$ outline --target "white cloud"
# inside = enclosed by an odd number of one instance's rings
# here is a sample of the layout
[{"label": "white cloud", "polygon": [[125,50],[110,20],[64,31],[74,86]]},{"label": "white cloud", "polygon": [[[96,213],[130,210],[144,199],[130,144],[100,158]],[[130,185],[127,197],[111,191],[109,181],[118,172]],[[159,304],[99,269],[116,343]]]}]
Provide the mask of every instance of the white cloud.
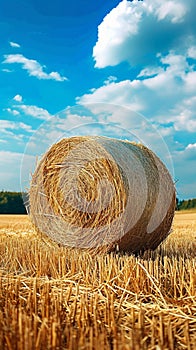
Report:
[{"label": "white cloud", "polygon": [[127,1],[123,1],[108,14],[98,28],[98,40],[93,50],[93,56],[96,61],[95,67],[102,68],[108,65],[114,65],[120,62],[115,51],[125,41],[130,37],[128,36],[136,35],[138,31],[138,26],[141,16],[141,12],[138,8],[134,6],[130,6],[131,3]]},{"label": "white cloud", "polygon": [[190,144],[185,148],[188,150],[195,150],[196,152],[196,143],[192,144]]},{"label": "white cloud", "polygon": [[180,2],[179,0],[177,1],[173,0],[173,1],[168,0],[170,1],[165,1],[161,3],[159,0],[159,4],[155,0],[155,4],[157,3],[158,5],[158,7],[155,12],[158,18],[158,20],[163,20],[168,17],[171,18],[171,22],[173,23],[177,23],[182,22],[187,11],[187,8],[184,3]]},{"label": "white cloud", "polygon": [[95,103],[109,103],[117,105],[121,105],[128,106],[129,108],[139,112],[143,110],[145,105],[145,102],[141,100],[139,92],[141,84],[140,80],[139,82],[135,81],[125,80],[118,83],[112,82],[104,85],[97,89],[93,89],[90,94],[86,94],[79,98],[77,98],[78,103],[82,104]]},{"label": "white cloud", "polygon": [[20,145],[22,144],[24,147],[24,140],[25,142],[27,138],[28,140],[29,135],[33,133],[34,131],[31,126],[22,122],[18,122],[7,120],[0,120],[0,134],[2,138],[3,141],[7,143],[8,141],[10,145],[10,143],[15,142],[15,144]]},{"label": "white cloud", "polygon": [[[196,79],[196,73],[193,69],[192,65],[187,62],[188,56],[179,55],[172,51],[167,55],[163,56],[159,55],[159,65],[144,68],[138,75],[137,79],[133,80],[126,80],[118,82],[111,82],[96,89],[92,89],[89,93],[77,98],[77,102],[81,104],[96,103],[109,103],[121,106],[126,106],[135,111],[142,113],[154,123],[167,126],[167,123],[173,123],[173,131],[185,130],[189,132],[194,132],[196,127],[196,87],[195,83]],[[167,133],[171,133],[172,127],[170,126]]]},{"label": "white cloud", "polygon": [[117,79],[117,77],[113,76],[109,76],[104,82],[105,85],[107,85],[112,82],[115,82]]},{"label": "white cloud", "polygon": [[163,72],[165,70],[161,67],[149,67],[142,69],[142,70],[138,75],[137,77],[139,78],[140,77],[151,77],[159,74]]},{"label": "white cloud", "polygon": [[14,96],[13,100],[18,102],[22,102],[22,96],[18,94]]},{"label": "white cloud", "polygon": [[[96,89],[92,89],[89,93],[77,98],[77,102],[83,104],[104,103],[109,103],[120,106],[115,106],[116,111],[121,106],[126,106],[135,111],[142,112],[150,122],[158,128],[158,132],[164,137],[171,152],[173,159],[175,170],[175,179],[179,180],[177,184],[177,195],[181,198],[185,198],[196,197],[195,163],[196,151],[195,137],[196,127],[196,74],[194,65],[189,60],[190,55],[193,55],[193,50],[187,49],[184,54],[178,54],[172,51],[165,55],[159,55],[155,66],[146,67],[142,69],[135,80],[126,80],[118,82],[111,82]],[[141,124],[141,128],[137,129],[137,118],[132,118],[128,115],[120,113],[115,112],[107,117],[107,121],[111,122],[116,122],[120,126],[131,131],[136,131],[142,142],[145,140],[145,143],[159,155],[166,165],[167,158],[158,147],[159,142],[156,133],[146,129],[146,125]]]},{"label": "white cloud", "polygon": [[32,133],[34,131],[31,126],[24,123],[23,122],[19,122],[19,128],[20,128],[26,131],[27,132]]},{"label": "white cloud", "polygon": [[1,133],[2,133],[6,131],[6,129],[9,129],[14,130],[18,128],[18,124],[15,122],[14,122],[7,120],[0,120],[0,129]]},{"label": "white cloud", "polygon": [[1,133],[10,134],[12,135],[13,134],[9,132],[12,130],[13,131],[18,130],[22,130],[32,133],[30,132],[34,132],[33,131],[31,126],[26,124],[22,122],[18,122],[6,120],[0,120],[0,131]]},{"label": "white cloud", "polygon": [[9,43],[11,47],[16,48],[20,48],[20,45],[18,43],[10,41]]},{"label": "white cloud", "polygon": [[196,46],[193,46],[189,48],[188,51],[188,57],[195,59],[196,59]]},{"label": "white cloud", "polygon": [[174,127],[175,131],[187,131],[190,133],[195,133],[196,131],[196,112],[195,114],[196,108],[196,96],[182,98],[185,96],[181,96],[181,98],[180,103],[177,103],[174,107],[171,114],[171,118],[170,119],[174,121]]},{"label": "white cloud", "polygon": [[13,71],[9,69],[4,68],[6,69],[2,69],[1,71],[3,72],[10,73]]},{"label": "white cloud", "polygon": [[175,118],[175,120],[174,127],[175,131],[187,131],[190,133],[195,133],[196,131],[196,121],[195,112],[192,111],[187,109],[183,109]]},{"label": "white cloud", "polygon": [[14,115],[15,116],[20,114],[19,111],[15,110],[16,109],[6,108],[8,109],[4,109],[6,110],[10,113]]},{"label": "white cloud", "polygon": [[192,71],[194,72],[188,72],[185,78],[186,87],[187,91],[189,91],[191,93],[196,93],[196,71]]},{"label": "white cloud", "polygon": [[156,61],[156,54],[159,52],[166,52],[172,49],[181,49],[185,50],[189,42],[196,46],[195,35],[195,22],[194,13],[196,9],[195,1],[193,0],[186,2],[182,0],[161,0],[129,1],[123,0],[106,16],[98,27],[98,38],[96,44],[93,49],[93,57],[95,61],[95,67],[100,68],[117,65],[123,61],[127,61],[134,66],[139,63]]},{"label": "white cloud", "polygon": [[35,118],[45,120],[53,116],[45,109],[34,105],[29,105],[21,104],[13,107],[20,109],[18,110],[22,111],[25,115],[29,116],[28,115]]},{"label": "white cloud", "polygon": [[[91,104],[90,110],[96,109],[93,104],[113,104],[115,109],[120,111],[120,106],[126,106],[134,111],[142,113],[151,124],[157,128],[159,133],[164,136],[173,156],[176,176],[179,180],[178,188],[182,199],[195,195],[193,187],[196,185],[194,172],[195,152],[196,111],[196,74],[194,62],[190,59],[196,59],[196,27],[195,22],[196,4],[195,0],[190,0],[186,2],[182,0],[160,0],[130,1],[122,0],[103,20],[98,29],[98,38],[93,50],[93,56],[96,68],[103,68],[117,65],[126,60],[132,66],[143,67],[135,79],[130,80],[130,71],[127,71],[127,79],[123,80],[105,81],[102,86],[92,89],[84,95],[76,99],[77,103],[85,105]],[[137,128],[138,120],[120,112],[115,111],[107,115],[105,120],[111,123],[116,123],[121,127],[131,131],[135,131],[139,137],[157,153],[156,149],[161,153],[156,132],[141,123],[141,128]],[[121,71],[121,66],[111,70],[118,77],[117,71]]]},{"label": "white cloud", "polygon": [[63,76],[62,76],[57,72],[46,73],[44,70],[45,67],[35,60],[26,58],[21,54],[12,54],[8,55],[4,55],[5,60],[2,62],[5,64],[15,64],[13,63],[21,64],[23,69],[27,71],[30,76],[33,76],[39,78],[37,79],[53,80],[62,82],[63,81],[67,80],[67,78]]},{"label": "white cloud", "polygon": [[17,115],[24,113],[26,116],[30,116],[37,119],[46,120],[52,117],[52,116],[46,109],[39,107],[35,105],[26,105],[21,103],[22,101],[22,97],[21,95],[17,95],[12,99],[15,101],[20,103],[12,106],[14,108],[8,108],[4,110],[6,110],[10,113],[16,116]]},{"label": "white cloud", "polygon": [[[155,76],[148,79],[143,80],[143,84],[148,88],[153,90],[159,95],[164,95],[165,97],[170,94],[172,94],[172,98],[183,89],[183,94],[186,89],[185,87],[188,77],[192,70],[192,67],[188,63],[185,56],[181,55],[176,55],[172,50],[169,54],[163,57],[159,56],[160,62],[161,64],[165,65],[165,69],[161,66],[159,69],[159,71]],[[144,69],[143,72],[143,77],[144,75]],[[165,89],[162,88],[165,87]],[[190,88],[190,84],[189,85]]]},{"label": "white cloud", "polygon": [[[80,115],[69,112],[68,113],[67,111],[66,116],[64,119],[56,118],[56,122],[55,123],[59,130],[69,130],[78,126],[94,122],[93,118],[90,116],[80,116]],[[58,118],[58,115],[57,116]]]}]

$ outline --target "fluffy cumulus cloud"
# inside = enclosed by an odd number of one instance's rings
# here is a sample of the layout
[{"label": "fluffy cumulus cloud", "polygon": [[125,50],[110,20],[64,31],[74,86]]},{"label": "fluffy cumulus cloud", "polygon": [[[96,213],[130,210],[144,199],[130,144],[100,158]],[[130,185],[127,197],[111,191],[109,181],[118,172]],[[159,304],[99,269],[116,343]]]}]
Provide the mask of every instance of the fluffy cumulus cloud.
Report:
[{"label": "fluffy cumulus cloud", "polygon": [[[194,0],[190,0],[186,2],[182,0],[146,0],[141,2],[136,0],[132,1],[123,0],[104,18],[98,28],[98,38],[93,50],[93,55],[95,62],[95,67],[102,68],[109,66],[113,66],[123,61],[127,61],[134,65],[145,62],[151,62],[156,59],[157,52],[166,52],[172,49],[181,50],[185,50],[189,44],[196,45],[195,36],[196,27],[194,15],[196,11],[196,4]],[[196,51],[192,51],[194,55]]]},{"label": "fluffy cumulus cloud", "polygon": [[174,130],[178,131],[183,129],[192,132],[196,132],[196,117],[195,113],[196,107],[196,87],[195,83],[196,79],[196,72],[194,71],[192,63],[189,63],[190,54],[189,49],[185,56],[176,54],[172,51],[166,56],[159,56],[159,60],[160,66],[148,67],[142,70],[134,80],[125,80],[118,82],[109,82],[96,89],[92,89],[89,93],[82,96],[77,99],[78,103],[83,104],[99,102],[104,103],[109,103],[126,106],[135,111],[142,113],[149,119],[157,124],[165,124],[172,123]]},{"label": "fluffy cumulus cloud", "polygon": [[23,113],[27,116],[30,116],[37,119],[46,120],[53,116],[45,109],[34,105],[29,105],[21,104],[14,107],[19,109],[18,110],[22,113]]},{"label": "fluffy cumulus cloud", "polygon": [[45,66],[42,65],[37,61],[33,59],[29,59],[25,57],[21,54],[10,54],[4,56],[5,60],[4,58],[3,64],[21,64],[23,69],[27,71],[30,76],[33,76],[39,79],[49,80],[53,80],[61,82],[67,80],[67,78],[63,76],[62,76],[57,72],[46,73],[44,70]]},{"label": "fluffy cumulus cloud", "polygon": [[141,88],[139,87],[141,86],[139,81],[138,81],[123,80],[125,81],[107,83],[107,84],[100,87],[96,89],[92,89],[90,93],[77,98],[77,102],[81,104],[106,103],[110,103],[112,104],[126,106],[136,111],[140,112],[144,109],[143,102],[141,98],[137,93]]},{"label": "fluffy cumulus cloud", "polygon": [[[196,73],[195,69],[196,61],[194,57],[194,47],[192,45],[182,53],[178,53],[174,50],[170,50],[167,54],[157,54],[157,63],[144,66],[136,77],[132,80],[128,79],[121,81],[109,81],[96,89],[92,89],[86,94],[76,99],[79,104],[107,103],[121,106],[125,106],[134,111],[141,113],[162,135],[167,143],[173,158],[175,170],[175,178],[179,179],[178,185],[180,198],[187,198],[195,195],[194,190],[196,186],[193,174],[193,157],[195,157],[196,108]],[[129,116],[123,115],[120,113],[108,114],[106,121],[115,122],[120,126],[130,130],[135,129],[135,121]],[[145,137],[141,135],[140,140],[158,152],[156,133],[154,135],[143,127],[141,122],[140,131]],[[157,154],[164,160],[161,153]],[[186,144],[189,139],[189,145]]]},{"label": "fluffy cumulus cloud", "polygon": [[16,104],[15,104],[10,108],[11,107],[4,109],[4,110],[11,114],[15,116],[32,117],[36,119],[45,120],[47,120],[51,118],[52,116],[47,110],[41,107],[39,107],[35,105],[27,105],[20,102],[22,102],[22,98],[20,95],[16,95],[14,99],[12,99],[20,103]]}]

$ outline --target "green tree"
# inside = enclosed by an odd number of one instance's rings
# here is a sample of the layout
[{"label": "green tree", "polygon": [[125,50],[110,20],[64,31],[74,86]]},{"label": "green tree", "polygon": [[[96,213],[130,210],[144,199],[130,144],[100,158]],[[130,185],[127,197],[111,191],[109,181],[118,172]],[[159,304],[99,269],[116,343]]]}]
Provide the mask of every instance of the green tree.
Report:
[{"label": "green tree", "polygon": [[24,205],[23,200],[22,193],[18,192],[12,192],[4,191],[0,191],[0,214],[26,214],[26,209]]}]

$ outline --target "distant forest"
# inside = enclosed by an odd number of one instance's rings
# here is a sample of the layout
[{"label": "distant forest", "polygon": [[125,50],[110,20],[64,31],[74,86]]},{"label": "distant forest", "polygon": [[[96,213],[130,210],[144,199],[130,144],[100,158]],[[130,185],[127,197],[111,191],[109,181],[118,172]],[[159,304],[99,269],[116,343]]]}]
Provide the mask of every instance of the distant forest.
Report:
[{"label": "distant forest", "polygon": [[0,191],[0,214],[27,214],[26,209],[24,205],[22,193],[20,192],[16,192]]},{"label": "distant forest", "polygon": [[184,200],[179,200],[177,197],[176,206],[176,210],[184,210],[196,208],[196,198],[192,199]]},{"label": "distant forest", "polygon": [[[28,196],[28,195],[24,193],[23,196],[21,192],[0,191],[0,214],[27,214],[26,209],[24,205],[23,198],[25,198],[25,202],[27,200]],[[177,197],[176,206],[176,210],[184,210],[196,208],[196,198],[187,200],[179,200]]]}]

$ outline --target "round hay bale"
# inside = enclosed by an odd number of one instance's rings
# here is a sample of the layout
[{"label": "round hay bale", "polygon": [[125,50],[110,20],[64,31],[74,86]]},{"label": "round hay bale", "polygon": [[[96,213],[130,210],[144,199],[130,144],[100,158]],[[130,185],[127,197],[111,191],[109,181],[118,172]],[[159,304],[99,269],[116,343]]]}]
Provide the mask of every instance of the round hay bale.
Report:
[{"label": "round hay bale", "polygon": [[32,178],[29,196],[30,200],[30,215],[37,230],[45,234],[55,241],[66,246],[106,252],[117,250],[131,252],[138,252],[150,249],[154,249],[166,238],[170,231],[175,209],[175,188],[169,172],[159,158],[144,145],[104,137],[78,136],[63,139],[52,146],[39,163]]}]

